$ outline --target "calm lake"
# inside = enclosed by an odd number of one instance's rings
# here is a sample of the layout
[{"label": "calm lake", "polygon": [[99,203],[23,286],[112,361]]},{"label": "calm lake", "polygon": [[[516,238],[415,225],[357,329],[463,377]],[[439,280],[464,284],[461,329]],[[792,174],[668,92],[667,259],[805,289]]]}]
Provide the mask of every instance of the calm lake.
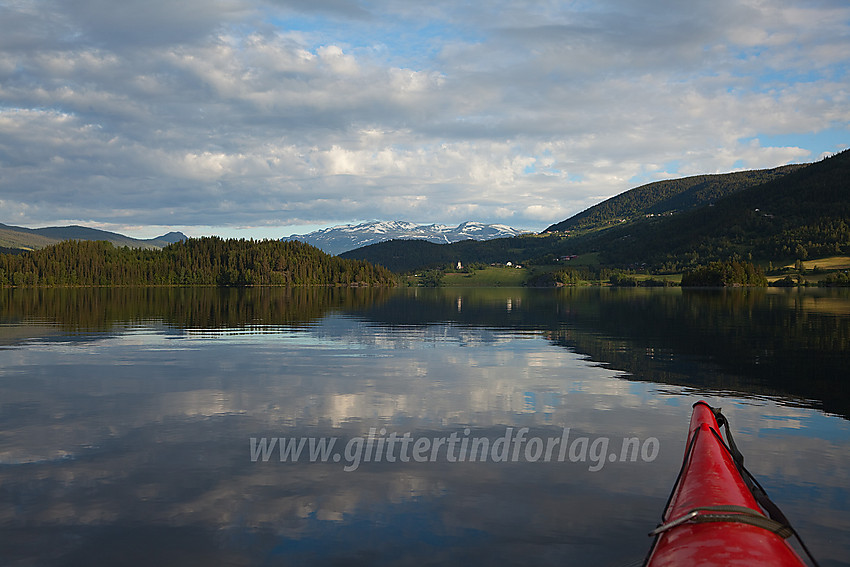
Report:
[{"label": "calm lake", "polygon": [[681,464],[692,403],[700,399],[723,408],[750,469],[792,522],[823,566],[850,565],[850,294],[840,290],[815,290],[431,289],[396,290],[145,288],[0,290],[0,565],[461,565],[465,564],[614,566],[640,565]]}]

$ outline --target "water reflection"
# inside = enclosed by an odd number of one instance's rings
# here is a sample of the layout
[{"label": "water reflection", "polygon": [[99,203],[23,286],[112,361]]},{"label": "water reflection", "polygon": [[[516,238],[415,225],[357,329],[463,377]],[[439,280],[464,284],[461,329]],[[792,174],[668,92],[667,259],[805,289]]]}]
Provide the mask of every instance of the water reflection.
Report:
[{"label": "water reflection", "polygon": [[[686,386],[703,393],[732,392],[748,396],[765,396],[783,399],[787,403],[819,408],[850,418],[850,389],[845,378],[850,362],[850,296],[842,290],[739,290],[717,291],[578,289],[552,291],[530,290],[484,290],[478,291],[442,290],[395,295],[380,305],[371,307],[360,315],[386,325],[449,321],[457,325],[501,329],[533,329],[543,332],[552,342],[585,355],[609,368],[627,371],[629,379]],[[462,312],[450,309],[448,298],[455,295],[466,305]],[[512,310],[504,310],[504,293],[511,293]]]},{"label": "water reflection", "polygon": [[[840,565],[848,556],[848,422],[815,409],[847,416],[839,375],[819,376],[820,371],[847,362],[847,297],[840,294],[684,294],[679,291],[621,293],[617,290],[222,290],[210,289],[4,290],[0,312],[5,347],[0,357],[0,561],[49,565],[182,564],[454,564],[459,563],[621,565],[640,559],[650,543],[644,534],[656,523],[678,468],[694,390],[723,408],[735,426],[749,465],[805,535],[824,565]],[[468,427],[472,435],[494,439],[513,426],[545,439],[568,427],[574,437],[659,439],[661,451],[653,462],[609,462],[593,473],[586,462],[370,462],[347,474],[341,462],[250,462],[249,437],[336,436],[342,442],[379,427],[415,436],[442,437]]]},{"label": "water reflection", "polygon": [[387,289],[311,288],[275,288],[159,287],[128,288],[0,289],[0,323],[5,327],[12,325],[23,327],[50,322],[60,326],[64,333],[109,331],[129,325],[157,322],[180,329],[213,329],[242,328],[258,325],[299,326],[319,319],[329,312],[352,309],[378,304],[393,292]]}]

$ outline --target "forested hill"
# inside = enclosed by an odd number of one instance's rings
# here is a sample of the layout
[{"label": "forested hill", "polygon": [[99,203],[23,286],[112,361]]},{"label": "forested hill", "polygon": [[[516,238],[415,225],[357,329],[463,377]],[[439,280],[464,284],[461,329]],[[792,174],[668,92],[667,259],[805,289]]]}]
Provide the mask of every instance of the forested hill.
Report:
[{"label": "forested hill", "polygon": [[37,250],[16,254],[0,254],[0,286],[39,286],[158,285],[208,285],[231,286],[267,285],[296,286],[390,286],[395,284],[395,276],[390,271],[363,261],[343,259],[329,255],[314,247],[297,241],[255,240],[225,240],[215,236],[172,243],[161,250],[118,248],[106,241],[66,241]]},{"label": "forested hill", "polygon": [[728,195],[781,177],[799,169],[805,165],[788,165],[772,169],[755,170],[713,175],[702,175],[677,179],[663,180],[637,187],[610,198],[568,219],[550,226],[545,231],[563,231],[599,227],[631,220],[651,214],[658,215],[675,212],[683,212],[711,203]]},{"label": "forested hill", "polygon": [[605,262],[617,264],[641,262],[674,270],[690,265],[731,258],[735,256],[762,261],[783,261],[850,253],[850,149],[841,153],[805,167],[769,182],[732,194],[708,206],[670,217],[651,219],[589,235],[579,243],[582,250],[597,250]]},{"label": "forested hill", "polygon": [[478,263],[503,263],[510,261],[517,263],[524,259],[547,254],[561,242],[557,236],[543,236],[524,235],[515,237],[481,241],[468,240],[447,244],[438,244],[421,240],[393,240],[374,244],[340,254],[340,258],[365,260],[388,268],[396,272],[406,272],[428,267],[454,265],[459,261],[463,264]]},{"label": "forested hill", "polygon": [[[448,264],[477,262],[550,263],[559,256],[594,253],[602,264],[617,267],[644,266],[652,271],[673,272],[714,261],[738,258],[764,264],[850,253],[850,149],[834,156],[806,166],[797,166],[781,175],[774,169],[762,174],[774,178],[764,183],[727,192],[727,196],[710,200],[689,210],[669,215],[649,217],[640,214],[630,222],[618,222],[598,230],[580,230],[481,242],[469,241],[446,245],[397,241],[378,244],[345,253],[343,257],[371,261],[401,272]],[[727,176],[709,176],[716,179],[705,185],[695,184],[679,195],[710,190],[712,185]],[[656,206],[673,201],[668,198],[652,200]]]}]

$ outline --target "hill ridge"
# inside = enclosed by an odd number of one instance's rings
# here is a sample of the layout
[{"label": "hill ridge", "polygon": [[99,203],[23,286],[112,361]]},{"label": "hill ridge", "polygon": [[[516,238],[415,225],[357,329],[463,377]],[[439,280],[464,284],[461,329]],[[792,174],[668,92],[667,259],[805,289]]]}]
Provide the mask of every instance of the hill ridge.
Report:
[{"label": "hill ridge", "polygon": [[377,244],[346,253],[342,257],[367,260],[397,271],[406,271],[458,262],[502,262],[550,264],[567,255],[595,253],[602,265],[613,267],[644,268],[660,273],[669,273],[718,260],[737,258],[764,263],[819,257],[850,253],[850,150],[845,150],[821,161],[793,168],[765,182],[734,191],[727,191],[723,197],[674,215],[633,218],[632,222],[595,226],[596,230],[580,230],[569,233],[555,232],[483,242],[467,242],[448,245],[412,246],[402,241]]},{"label": "hill ridge", "polygon": [[774,168],[753,170],[716,174],[703,174],[679,178],[655,181],[628,190],[594,205],[563,221],[553,224],[544,231],[563,231],[581,228],[595,228],[617,222],[633,220],[637,217],[687,211],[721,199],[726,196],[737,192],[781,177],[806,166],[806,164],[793,164]]},{"label": "hill ridge", "polygon": [[188,239],[182,232],[174,231],[149,239],[138,239],[117,233],[80,225],[54,226],[38,228],[32,228],[9,225],[0,223],[0,248],[8,252],[19,252],[29,250],[38,249],[67,240],[82,240],[86,241],[105,240],[116,246],[127,246],[131,248],[157,249],[162,248],[171,243]]}]

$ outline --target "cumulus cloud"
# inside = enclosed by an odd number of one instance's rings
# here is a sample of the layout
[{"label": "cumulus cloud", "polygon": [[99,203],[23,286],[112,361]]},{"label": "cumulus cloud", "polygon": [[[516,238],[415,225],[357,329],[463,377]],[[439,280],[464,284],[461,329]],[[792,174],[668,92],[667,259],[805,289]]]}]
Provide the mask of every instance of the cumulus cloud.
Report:
[{"label": "cumulus cloud", "polygon": [[847,79],[850,9],[844,2],[745,2],[726,0],[696,5],[678,2],[608,0],[589,4],[500,1],[470,5],[440,0],[423,9],[420,3],[271,0],[186,1],[22,0],[0,4],[0,190],[5,222],[36,225],[76,220],[114,227],[146,225],[225,227],[326,223],[374,218],[453,223],[473,219],[540,228],[645,180],[811,160],[850,141]]}]

